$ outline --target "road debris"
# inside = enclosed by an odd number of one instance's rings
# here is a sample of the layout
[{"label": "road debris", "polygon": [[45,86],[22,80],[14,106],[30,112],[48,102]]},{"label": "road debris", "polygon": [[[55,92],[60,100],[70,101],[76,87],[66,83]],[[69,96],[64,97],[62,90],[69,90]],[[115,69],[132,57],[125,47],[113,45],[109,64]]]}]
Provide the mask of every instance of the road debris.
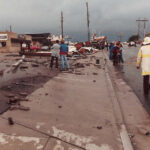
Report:
[{"label": "road debris", "polygon": [[11,112],[13,110],[18,110],[29,111],[30,109],[31,108],[20,105],[17,105],[13,106],[13,104],[10,108]]},{"label": "road debris", "polygon": [[26,97],[28,94],[25,92],[21,92],[23,93],[19,93],[21,97],[22,96]]},{"label": "road debris", "polygon": [[93,75],[98,75],[98,73],[93,72]]},{"label": "road debris", "polygon": [[80,63],[76,63],[74,66],[77,68],[84,68],[85,67],[84,64]]},{"label": "road debris", "polygon": [[9,116],[8,121],[9,125],[14,125],[14,122],[12,118],[10,117]]}]

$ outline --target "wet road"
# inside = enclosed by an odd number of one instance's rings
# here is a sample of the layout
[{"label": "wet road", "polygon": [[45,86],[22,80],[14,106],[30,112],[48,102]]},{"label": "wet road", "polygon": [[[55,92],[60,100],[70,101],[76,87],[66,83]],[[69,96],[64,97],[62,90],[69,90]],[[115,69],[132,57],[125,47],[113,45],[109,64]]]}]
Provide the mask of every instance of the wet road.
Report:
[{"label": "wet road", "polygon": [[141,101],[144,106],[148,111],[150,114],[150,96],[145,97],[143,93],[143,79],[141,75],[141,70],[137,70],[136,67],[136,59],[140,46],[134,47],[129,48],[128,46],[124,46],[123,55],[124,53],[124,58],[125,62],[124,65],[119,66],[119,68],[118,68],[121,72],[124,79],[133,90]]}]

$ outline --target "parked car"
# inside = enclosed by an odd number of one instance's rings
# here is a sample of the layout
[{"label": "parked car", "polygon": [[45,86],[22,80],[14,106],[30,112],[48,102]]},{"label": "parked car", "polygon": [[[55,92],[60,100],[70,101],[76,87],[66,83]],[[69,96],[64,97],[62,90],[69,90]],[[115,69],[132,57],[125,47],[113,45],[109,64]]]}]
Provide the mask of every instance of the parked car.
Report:
[{"label": "parked car", "polygon": [[30,49],[31,50],[37,51],[41,49],[40,48],[36,46],[31,46]]},{"label": "parked car", "polygon": [[132,46],[136,47],[136,42],[132,41],[130,43],[129,41],[128,47],[132,47]]},{"label": "parked car", "polygon": [[68,55],[71,56],[78,53],[77,48],[74,46],[68,46],[69,50],[68,51]]},{"label": "parked car", "polygon": [[46,51],[50,50],[49,46],[43,46],[42,45],[41,50]]}]

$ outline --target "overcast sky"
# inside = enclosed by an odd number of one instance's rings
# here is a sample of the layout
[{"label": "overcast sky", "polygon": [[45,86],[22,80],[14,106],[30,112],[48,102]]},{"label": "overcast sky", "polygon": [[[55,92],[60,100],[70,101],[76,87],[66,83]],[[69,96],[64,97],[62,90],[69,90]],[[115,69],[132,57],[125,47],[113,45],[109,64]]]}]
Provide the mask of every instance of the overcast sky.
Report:
[{"label": "overcast sky", "polygon": [[[112,36],[117,36],[118,33],[122,32],[126,35],[130,35],[137,33],[137,28],[136,19],[141,18],[145,18],[149,19],[150,9],[150,0],[139,0],[141,1],[133,0],[0,0],[0,30],[8,30],[11,24],[14,32],[23,33],[35,33],[48,32],[56,34],[60,34],[60,12],[63,11],[64,13],[64,28],[65,34],[72,36],[76,40],[87,39],[86,16],[86,7],[85,3],[89,1],[90,22],[90,26],[91,32],[95,32],[98,34],[108,34]],[[147,24],[147,31],[150,30],[150,21]]]}]

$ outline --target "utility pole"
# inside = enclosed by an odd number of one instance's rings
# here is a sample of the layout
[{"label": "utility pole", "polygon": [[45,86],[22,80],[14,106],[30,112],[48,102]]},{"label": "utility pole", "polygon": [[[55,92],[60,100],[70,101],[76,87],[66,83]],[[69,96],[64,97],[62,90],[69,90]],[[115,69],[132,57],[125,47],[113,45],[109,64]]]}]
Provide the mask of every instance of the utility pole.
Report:
[{"label": "utility pole", "polygon": [[[140,19],[140,18],[138,20],[136,20],[138,22],[138,36],[140,40],[141,37],[143,36],[144,38],[146,33],[146,22],[148,22],[148,20],[144,18],[144,19]],[[143,22],[143,30],[141,29],[141,22]],[[141,35],[143,35],[141,36]]]},{"label": "utility pole", "polygon": [[87,22],[88,34],[88,41],[90,41],[90,26],[89,13],[88,2],[86,2],[87,12]]},{"label": "utility pole", "polygon": [[63,12],[61,10],[61,31],[62,39],[64,39],[64,28],[63,24],[64,22]]}]

